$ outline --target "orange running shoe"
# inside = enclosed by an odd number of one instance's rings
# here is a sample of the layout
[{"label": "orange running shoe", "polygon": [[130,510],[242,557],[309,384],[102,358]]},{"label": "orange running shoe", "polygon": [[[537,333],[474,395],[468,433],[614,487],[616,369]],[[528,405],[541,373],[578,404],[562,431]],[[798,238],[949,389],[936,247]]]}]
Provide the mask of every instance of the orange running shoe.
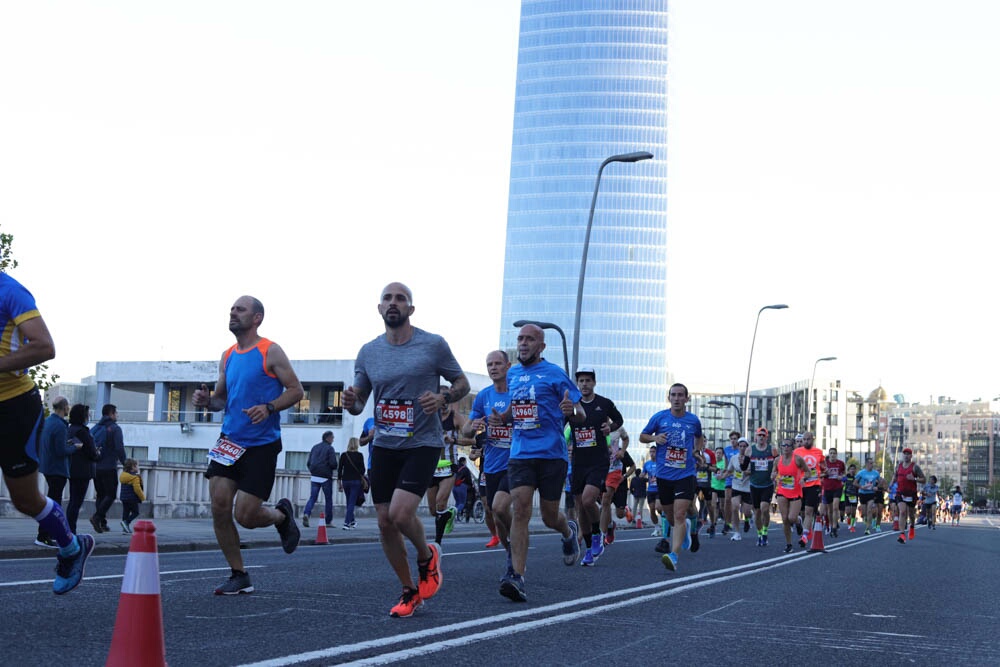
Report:
[{"label": "orange running shoe", "polygon": [[912,525],[910,525],[908,534],[908,538],[909,540],[913,540],[915,536],[915,527]]},{"label": "orange running shoe", "polygon": [[443,579],[440,567],[440,554],[438,544],[433,543],[428,546],[431,551],[431,559],[425,563],[418,562],[419,579],[418,584],[419,597],[423,599],[429,599],[434,596],[439,589]]},{"label": "orange running shoe", "polygon": [[492,535],[490,540],[486,543],[485,548],[493,548],[499,545],[500,543],[499,537],[496,535]]},{"label": "orange running shoe", "polygon": [[405,587],[399,601],[390,611],[390,617],[401,618],[412,616],[418,608],[422,606],[422,599],[418,591]]}]

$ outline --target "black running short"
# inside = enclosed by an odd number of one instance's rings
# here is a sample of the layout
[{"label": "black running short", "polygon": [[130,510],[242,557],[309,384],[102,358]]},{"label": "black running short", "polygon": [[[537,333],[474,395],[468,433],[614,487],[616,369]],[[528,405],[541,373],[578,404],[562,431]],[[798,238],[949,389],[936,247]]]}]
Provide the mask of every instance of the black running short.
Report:
[{"label": "black running short", "polygon": [[229,466],[222,465],[216,461],[210,461],[207,469],[204,474],[206,478],[219,477],[236,480],[238,490],[247,493],[264,501],[269,499],[274,485],[277,459],[278,455],[282,450],[282,443],[280,438],[274,442],[258,446],[247,447],[245,452],[236,462]]},{"label": "black running short", "polygon": [[381,504],[390,502],[394,493],[397,488],[421,497],[426,493],[438,463],[441,449],[437,447],[427,446],[398,450],[375,446],[372,451],[371,473],[370,478],[372,504]]},{"label": "black running short", "polygon": [[803,507],[808,507],[817,510],[820,504],[821,486],[816,485],[802,488]]},{"label": "black running short", "polygon": [[38,470],[38,456],[37,452],[44,415],[39,391],[35,389],[1,402],[0,403],[0,468],[5,476],[12,478],[26,477]]},{"label": "black running short", "polygon": [[568,462],[562,459],[543,459],[539,458],[523,459],[517,459],[511,458],[508,463],[508,478],[511,491],[522,486],[527,486],[537,489],[541,499],[548,501],[559,501],[566,481]]},{"label": "black running short", "polygon": [[507,471],[503,471],[494,473],[485,473],[486,487],[486,495],[487,503],[491,508],[495,495],[499,492],[510,493]]},{"label": "black running short", "polygon": [[661,505],[665,507],[673,504],[675,500],[685,500],[694,501],[696,487],[694,475],[678,480],[668,480],[657,477],[657,483],[659,491],[659,498]]},{"label": "black running short", "polygon": [[762,503],[771,504],[774,494],[774,486],[773,484],[766,487],[757,487],[751,486],[750,491],[750,504],[755,508],[759,508]]}]

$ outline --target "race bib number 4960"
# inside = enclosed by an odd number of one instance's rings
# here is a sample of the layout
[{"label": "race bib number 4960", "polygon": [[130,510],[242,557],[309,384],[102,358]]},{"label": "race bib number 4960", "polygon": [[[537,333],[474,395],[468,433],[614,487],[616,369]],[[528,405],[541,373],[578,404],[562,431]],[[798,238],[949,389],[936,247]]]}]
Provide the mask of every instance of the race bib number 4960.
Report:
[{"label": "race bib number 4960", "polygon": [[513,419],[515,428],[520,430],[535,429],[540,427],[538,407],[535,401],[528,399],[519,399],[513,401],[511,405]]}]

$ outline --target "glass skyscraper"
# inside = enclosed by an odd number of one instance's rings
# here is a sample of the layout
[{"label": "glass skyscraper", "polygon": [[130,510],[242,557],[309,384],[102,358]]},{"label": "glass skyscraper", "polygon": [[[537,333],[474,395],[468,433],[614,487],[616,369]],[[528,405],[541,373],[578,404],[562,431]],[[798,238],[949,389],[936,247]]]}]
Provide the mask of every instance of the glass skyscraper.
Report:
[{"label": "glass skyscraper", "polygon": [[[577,289],[587,220],[598,168],[605,157],[637,151],[650,151],[655,159],[634,163],[611,163],[604,169],[592,229],[583,296],[578,365],[596,368],[597,392],[614,400],[625,418],[628,431],[637,433],[655,411],[666,408],[666,224],[667,0],[522,0],[517,72],[502,305],[501,348],[516,348],[515,320],[525,319],[551,322],[564,329],[571,351]],[[562,342],[557,332],[547,331],[545,358],[562,366]]]}]

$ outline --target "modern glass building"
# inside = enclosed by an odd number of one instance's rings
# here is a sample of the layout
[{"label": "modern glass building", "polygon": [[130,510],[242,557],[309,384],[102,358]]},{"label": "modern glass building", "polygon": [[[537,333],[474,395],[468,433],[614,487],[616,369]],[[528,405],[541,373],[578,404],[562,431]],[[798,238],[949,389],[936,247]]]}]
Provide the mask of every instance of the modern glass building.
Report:
[{"label": "modern glass building", "polygon": [[[565,331],[571,351],[577,291],[586,226],[598,168],[609,156],[638,151],[652,152],[654,159],[635,163],[611,163],[604,169],[593,222],[581,312],[579,364],[596,368],[598,393],[613,399],[626,419],[626,428],[636,434],[654,412],[666,407],[667,372],[666,361],[666,236],[667,0],[522,0],[502,303],[501,348],[509,350],[516,348],[515,320],[526,319],[555,323]],[[546,359],[562,364],[562,341],[556,332],[548,331]]]}]

